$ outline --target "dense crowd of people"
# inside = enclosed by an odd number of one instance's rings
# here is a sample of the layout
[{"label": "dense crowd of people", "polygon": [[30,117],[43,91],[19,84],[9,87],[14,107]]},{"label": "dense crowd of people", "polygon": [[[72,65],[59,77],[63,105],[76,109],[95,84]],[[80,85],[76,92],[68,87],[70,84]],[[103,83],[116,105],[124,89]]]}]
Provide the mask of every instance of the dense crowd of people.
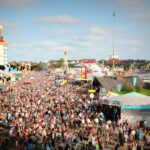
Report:
[{"label": "dense crowd of people", "polygon": [[[150,141],[150,130],[147,128],[141,128],[139,125],[134,128],[129,125],[127,120],[125,121],[118,118],[118,123],[114,122],[113,119],[107,121],[104,112],[103,114],[103,109],[97,95],[92,100],[87,93],[87,89],[86,85],[80,85],[70,84],[60,85],[56,84],[54,77],[50,75],[49,76],[41,72],[31,72],[17,81],[15,85],[6,87],[1,94],[0,99],[0,149],[7,150],[13,149],[20,150],[69,150],[73,149],[78,150],[98,150],[107,149],[110,144],[113,143],[113,145],[110,149],[126,148],[128,150],[143,150],[143,144],[147,146]],[[117,132],[118,137],[114,136]]]}]

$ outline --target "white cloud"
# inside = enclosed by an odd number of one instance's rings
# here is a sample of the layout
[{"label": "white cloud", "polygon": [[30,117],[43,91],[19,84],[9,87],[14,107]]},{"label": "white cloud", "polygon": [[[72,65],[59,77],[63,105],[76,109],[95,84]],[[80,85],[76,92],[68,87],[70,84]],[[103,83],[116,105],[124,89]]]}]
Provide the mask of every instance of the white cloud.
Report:
[{"label": "white cloud", "polygon": [[112,29],[110,28],[98,27],[99,26],[95,27],[90,27],[84,35],[76,37],[75,40],[74,44],[75,44],[79,46],[90,46],[94,45],[92,46],[99,44],[104,43],[109,40],[112,34]]},{"label": "white cloud", "polygon": [[98,42],[102,42],[105,38],[105,36],[101,36],[96,34],[88,34],[78,39],[78,41],[83,42],[87,42],[92,43],[95,42],[93,43]]},{"label": "white cloud", "polygon": [[131,53],[135,53],[134,54],[139,52],[141,50],[137,47],[133,47],[132,49],[132,47],[128,49]]},{"label": "white cloud", "polygon": [[75,49],[71,46],[67,45],[67,44],[56,41],[48,40],[42,40],[40,41],[29,41],[9,43],[9,47],[14,49],[18,49],[22,50],[26,49],[27,51],[32,49],[35,52],[43,52],[45,53],[50,52],[57,51],[61,52],[67,49],[69,49],[69,51],[71,51]]},{"label": "white cloud", "polygon": [[109,36],[112,31],[112,29],[111,28],[97,27],[92,27],[89,29],[89,33],[92,34],[97,35],[101,35],[105,36],[109,34]]},{"label": "white cloud", "polygon": [[41,47],[50,47],[50,46],[54,47],[58,45],[59,43],[55,41],[49,40],[43,40],[41,41],[26,41],[20,42],[10,43],[9,45],[13,48],[26,48]]},{"label": "white cloud", "polygon": [[150,13],[149,8],[150,4],[150,0],[116,0],[118,4],[126,10],[128,14],[128,18],[134,21],[137,21],[139,23],[147,21],[150,21]]},{"label": "white cloud", "polygon": [[52,47],[59,45],[57,44],[61,44],[59,42],[50,40],[43,40],[39,41],[34,41],[30,43],[34,46],[32,47],[37,46],[45,47],[54,46]]},{"label": "white cloud", "polygon": [[141,47],[142,45],[143,47],[143,41],[142,41],[138,39],[119,39],[115,42],[118,42],[116,43],[120,45],[124,46],[122,45],[127,46],[137,46],[135,47],[139,46]]},{"label": "white cloud", "polygon": [[75,42],[71,42],[71,44],[69,45],[71,45],[78,48],[79,46],[82,50],[83,47],[88,47],[93,45],[93,42],[88,40],[86,40],[82,38],[78,37],[79,38],[73,41]]},{"label": "white cloud", "polygon": [[0,7],[23,7],[27,6],[31,4],[33,0],[0,0]]},{"label": "white cloud", "polygon": [[61,30],[54,31],[53,34],[59,36],[71,36],[77,34],[73,31],[75,30],[67,29],[59,29]]},{"label": "white cloud", "polygon": [[3,28],[4,31],[13,32],[18,32],[20,28],[19,24],[14,22],[9,21],[5,21],[1,20],[3,21],[0,20],[0,24],[4,27]]},{"label": "white cloud", "polygon": [[23,42],[19,43],[14,43],[10,42],[9,45],[9,47],[16,48],[16,49],[25,48],[31,48],[33,45],[30,43]]},{"label": "white cloud", "polygon": [[138,23],[150,21],[150,11],[145,11],[147,12],[136,12],[130,15],[129,18],[133,20],[140,21],[142,21]]},{"label": "white cloud", "polygon": [[26,60],[32,60],[32,61],[36,59],[41,60],[43,60],[42,61],[46,59],[46,60],[53,59],[55,56],[55,59],[58,59],[63,56],[64,51],[67,50],[68,53],[73,53],[71,52],[75,50],[75,47],[74,47],[62,42],[49,40],[39,40],[35,41],[31,41],[17,42],[9,43],[9,55],[8,53],[9,60],[17,60],[15,59],[21,60],[22,58]]},{"label": "white cloud", "polygon": [[44,16],[36,20],[36,22],[40,23],[49,24],[65,24],[72,25],[70,24],[75,25],[81,25],[86,23],[84,21],[74,17],[67,15],[60,15],[58,16]]},{"label": "white cloud", "polygon": [[[80,34],[76,34],[73,36],[67,41],[60,40],[60,41],[56,39],[54,41],[53,39],[37,40],[33,41],[15,42],[9,44],[9,50],[14,51],[12,50],[19,51],[17,55],[16,51],[17,57],[21,59],[23,55],[27,55],[25,56],[27,60],[31,59],[32,60],[36,58],[36,59],[41,60],[58,59],[62,57],[63,57],[63,53],[66,49],[68,53],[68,58],[74,58],[75,56],[79,58],[83,57],[84,58],[94,58],[99,59],[102,57],[107,59],[110,54],[111,54],[112,46],[112,29],[110,28],[104,28],[99,26],[95,27],[91,27],[87,29],[85,33]],[[116,45],[115,43],[116,54],[120,56],[122,60],[122,58],[133,58],[137,56],[133,53],[135,52],[136,53],[140,51],[140,49],[143,49],[144,41],[137,38],[127,36],[129,35],[127,34],[123,35],[123,37],[119,34],[117,35],[120,35],[116,37]],[[16,57],[14,56],[12,51],[10,54],[12,53],[12,57]],[[65,31],[61,33],[65,33]],[[142,54],[141,57],[142,59]]]},{"label": "white cloud", "polygon": [[117,2],[118,3],[123,6],[133,7],[137,7],[137,6],[141,5],[142,2],[146,0],[116,0]]}]

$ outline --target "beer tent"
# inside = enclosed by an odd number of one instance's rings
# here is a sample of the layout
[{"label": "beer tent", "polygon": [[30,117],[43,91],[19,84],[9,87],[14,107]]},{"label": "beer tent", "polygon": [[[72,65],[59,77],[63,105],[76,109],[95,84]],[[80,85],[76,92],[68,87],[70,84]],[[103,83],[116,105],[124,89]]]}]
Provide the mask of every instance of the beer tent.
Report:
[{"label": "beer tent", "polygon": [[127,106],[144,106],[149,105],[150,107],[150,96],[146,96],[142,94],[140,94],[136,92],[130,92],[130,93],[119,95],[121,96],[111,97],[107,100],[109,100],[109,105],[117,105],[115,104],[122,106],[120,107]]},{"label": "beer tent", "polygon": [[113,107],[115,107],[119,106],[120,110],[120,115],[122,120],[128,120],[129,123],[133,125],[135,125],[137,121],[142,121],[142,122],[146,121],[148,126],[150,126],[150,96],[146,96],[142,94],[140,94],[136,92],[132,92],[118,96],[109,98],[108,100],[108,104]]}]

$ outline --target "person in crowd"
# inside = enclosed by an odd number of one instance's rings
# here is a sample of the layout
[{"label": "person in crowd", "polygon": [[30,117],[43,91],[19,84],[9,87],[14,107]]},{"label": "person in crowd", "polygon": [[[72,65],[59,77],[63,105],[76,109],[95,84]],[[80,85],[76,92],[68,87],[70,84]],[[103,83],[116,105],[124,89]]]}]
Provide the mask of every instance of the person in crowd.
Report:
[{"label": "person in crowd", "polygon": [[[79,148],[83,149],[96,150],[100,149],[101,150],[111,144],[114,144],[114,132],[119,131],[118,136],[119,143],[116,144],[115,149],[119,149],[119,146],[123,146],[124,142],[133,147],[133,143],[135,140],[136,134],[137,132],[137,138],[138,144],[136,145],[138,150],[142,146],[141,142],[145,136],[145,143],[148,143],[149,134],[149,129],[131,128],[129,124],[124,120],[118,119],[118,127],[115,121],[113,123],[113,119],[107,120],[104,113],[97,95],[92,100],[86,92],[88,90],[88,86],[84,85],[77,85],[70,83],[63,85],[58,86],[55,82],[52,75],[48,76],[42,72],[30,72],[25,76],[18,80],[14,86],[10,85],[6,87],[0,96],[0,130],[2,134],[0,137],[0,148],[8,149],[12,146],[19,150],[21,149],[28,150],[54,150],[61,149],[65,150],[70,149],[74,149],[78,150]],[[10,95],[14,96],[10,99]]]}]

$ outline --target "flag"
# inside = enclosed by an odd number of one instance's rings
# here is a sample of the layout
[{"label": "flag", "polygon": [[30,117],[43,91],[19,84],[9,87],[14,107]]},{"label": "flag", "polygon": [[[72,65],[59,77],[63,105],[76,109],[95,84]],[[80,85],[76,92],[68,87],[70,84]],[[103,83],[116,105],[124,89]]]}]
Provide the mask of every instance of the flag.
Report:
[{"label": "flag", "polygon": [[113,12],[113,17],[115,17],[115,12]]}]

